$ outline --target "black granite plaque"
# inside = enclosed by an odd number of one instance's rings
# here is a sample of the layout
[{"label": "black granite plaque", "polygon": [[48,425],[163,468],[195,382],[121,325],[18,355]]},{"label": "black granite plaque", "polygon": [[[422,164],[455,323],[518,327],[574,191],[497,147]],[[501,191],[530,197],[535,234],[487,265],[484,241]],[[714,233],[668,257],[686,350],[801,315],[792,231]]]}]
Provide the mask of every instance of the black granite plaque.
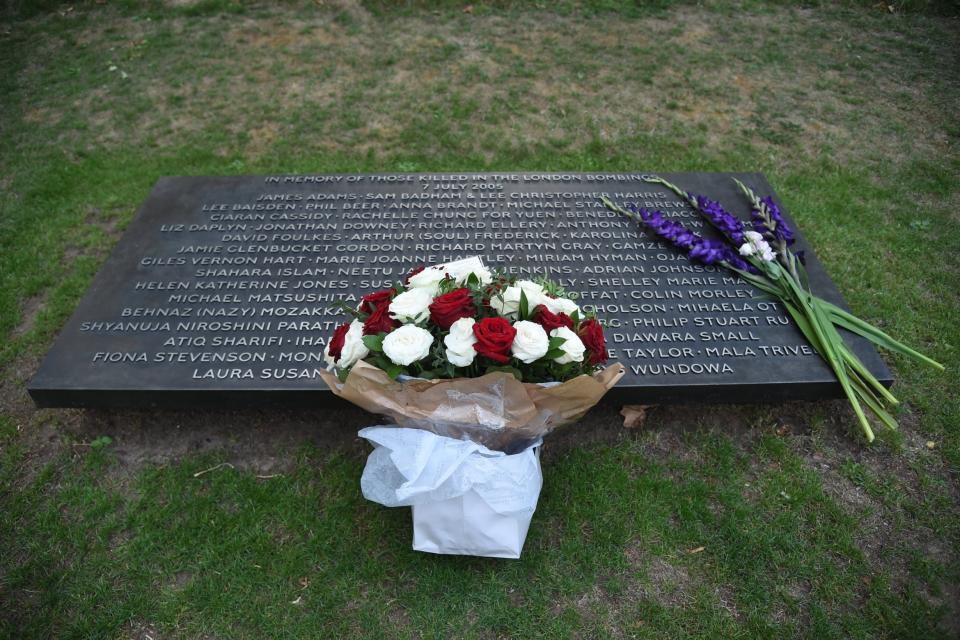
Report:
[{"label": "black granite plaque", "polygon": [[[621,399],[637,402],[760,401],[842,396],[833,375],[778,305],[724,269],[698,265],[600,204],[600,195],[661,210],[710,235],[701,219],[665,188],[643,182],[641,173],[519,173],[266,176],[262,177],[173,177],[160,180],[66,325],[28,388],[38,406],[213,406],[322,404],[332,397],[319,376],[326,339],[343,319],[334,304],[395,283],[413,267],[481,255],[487,264],[527,276],[543,274],[557,280],[606,320],[610,354],[626,366],[627,373],[614,392]],[[730,178],[736,176],[764,196],[773,192],[760,174],[661,174],[686,189],[718,199],[742,217],[749,209]],[[812,283],[819,295],[840,304],[843,300],[801,236],[797,249],[805,249]],[[878,378],[889,385],[892,376],[869,343],[849,335],[854,350]]]}]

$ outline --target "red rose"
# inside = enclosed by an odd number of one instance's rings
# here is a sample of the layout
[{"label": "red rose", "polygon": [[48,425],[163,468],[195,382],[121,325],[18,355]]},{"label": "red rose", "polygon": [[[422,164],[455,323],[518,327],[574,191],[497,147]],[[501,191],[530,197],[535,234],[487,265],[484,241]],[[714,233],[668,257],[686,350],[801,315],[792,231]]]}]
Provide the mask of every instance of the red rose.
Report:
[{"label": "red rose", "polygon": [[411,278],[424,270],[425,268],[424,266],[420,266],[415,268],[411,271],[409,273],[404,281],[404,285],[408,285]]},{"label": "red rose", "polygon": [[436,297],[429,306],[431,320],[442,329],[448,330],[455,321],[465,317],[475,317],[477,311],[468,288],[460,288]]},{"label": "red rose", "polygon": [[479,355],[484,356],[501,363],[507,363],[510,358],[510,349],[517,332],[506,319],[499,317],[481,319],[472,329],[477,340],[473,347]]},{"label": "red rose", "polygon": [[378,309],[387,307],[390,301],[397,293],[396,289],[391,288],[371,293],[362,297],[359,309],[361,313],[369,314],[373,312],[374,308]]},{"label": "red rose", "polygon": [[590,353],[589,363],[592,365],[598,365],[608,361],[608,352],[605,345],[605,339],[602,326],[596,319],[590,319],[581,323],[578,334],[587,349]]},{"label": "red rose", "polygon": [[377,306],[377,307],[363,323],[363,335],[374,335],[383,332],[388,333],[401,324],[389,316],[389,303]]},{"label": "red rose", "polygon": [[545,305],[538,305],[534,311],[533,321],[541,325],[548,334],[554,329],[561,327],[566,327],[572,330],[574,329],[573,321],[567,314],[563,313],[554,314]]},{"label": "red rose", "polygon": [[336,363],[340,358],[342,349],[344,345],[346,333],[348,332],[350,324],[348,323],[344,323],[335,330],[330,340],[328,347],[329,354]]}]

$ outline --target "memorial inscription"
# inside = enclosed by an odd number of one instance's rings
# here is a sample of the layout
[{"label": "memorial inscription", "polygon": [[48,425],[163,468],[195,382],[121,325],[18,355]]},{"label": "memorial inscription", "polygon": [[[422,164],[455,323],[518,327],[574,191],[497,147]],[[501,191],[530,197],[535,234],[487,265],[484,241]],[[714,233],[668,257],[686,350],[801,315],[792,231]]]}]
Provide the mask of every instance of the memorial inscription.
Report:
[{"label": "memorial inscription", "polygon": [[[710,232],[686,204],[662,187],[645,183],[641,173],[523,173],[344,175],[164,178],[159,181],[28,386],[39,406],[220,406],[324,403],[330,396],[320,378],[325,340],[342,320],[337,303],[355,304],[363,293],[391,285],[416,266],[480,255],[488,265],[527,276],[548,275],[579,296],[579,302],[605,318],[611,356],[626,365],[627,373],[615,392],[635,402],[775,400],[841,396],[833,375],[776,303],[723,269],[694,263],[599,203],[601,195],[658,209],[709,236]],[[773,193],[760,174],[660,174],[674,182],[727,203],[743,202],[729,177],[736,176],[762,194]],[[843,302],[809,248],[805,247],[813,287],[823,298]],[[879,379],[890,384],[890,374],[870,344],[851,336],[853,348]]]}]

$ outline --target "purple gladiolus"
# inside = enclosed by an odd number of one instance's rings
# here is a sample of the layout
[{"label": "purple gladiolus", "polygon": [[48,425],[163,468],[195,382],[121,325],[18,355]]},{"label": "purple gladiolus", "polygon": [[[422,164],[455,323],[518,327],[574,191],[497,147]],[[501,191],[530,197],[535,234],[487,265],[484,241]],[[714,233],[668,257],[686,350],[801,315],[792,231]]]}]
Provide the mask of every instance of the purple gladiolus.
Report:
[{"label": "purple gladiolus", "polygon": [[789,246],[796,242],[791,228],[787,225],[777,204],[768,196],[760,200],[770,218],[764,216],[763,212],[756,207],[751,210],[751,217],[752,225],[756,231],[762,234],[770,241],[782,241]]},{"label": "purple gladiolus", "polygon": [[737,218],[725,210],[720,203],[700,195],[688,194],[688,198],[694,201],[700,211],[714,226],[728,237],[738,246],[742,245],[745,241],[744,233],[745,229],[743,223]]},{"label": "purple gladiolus", "polygon": [[734,249],[726,242],[722,240],[706,239],[691,231],[678,222],[666,219],[661,212],[638,207],[634,204],[628,203],[625,208],[638,215],[649,229],[662,238],[669,241],[682,250],[691,258],[708,265],[720,263],[725,263],[732,267],[753,273],[758,272],[754,267],[740,257]]},{"label": "purple gladiolus", "polygon": [[702,239],[690,249],[689,256],[699,260],[705,264],[710,265],[714,264],[720,261],[724,261],[726,255],[731,252],[729,248],[723,241],[707,239]]},{"label": "purple gladiolus", "polygon": [[689,230],[680,223],[665,219],[660,211],[651,211],[640,207],[637,212],[647,227],[663,238],[671,242],[678,247],[688,252],[697,244],[703,240],[700,236]]},{"label": "purple gladiolus", "polygon": [[745,260],[736,252],[728,248],[727,251],[722,260],[730,266],[734,268],[754,274],[760,274],[759,270]]}]

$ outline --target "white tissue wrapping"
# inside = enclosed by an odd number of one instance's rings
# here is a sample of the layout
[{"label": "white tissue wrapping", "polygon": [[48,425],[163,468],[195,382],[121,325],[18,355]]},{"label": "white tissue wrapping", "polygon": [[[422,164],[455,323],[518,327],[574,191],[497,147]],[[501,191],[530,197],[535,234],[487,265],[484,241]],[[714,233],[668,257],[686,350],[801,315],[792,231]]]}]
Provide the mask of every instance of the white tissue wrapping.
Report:
[{"label": "white tissue wrapping", "polygon": [[542,473],[539,460],[539,441],[519,453],[508,455],[471,441],[448,438],[424,430],[389,426],[377,426],[361,430],[358,435],[370,441],[375,448],[368,458],[361,480],[361,488],[365,498],[389,507],[411,506],[413,511],[414,549],[430,553],[508,558],[519,558],[542,486]]}]

